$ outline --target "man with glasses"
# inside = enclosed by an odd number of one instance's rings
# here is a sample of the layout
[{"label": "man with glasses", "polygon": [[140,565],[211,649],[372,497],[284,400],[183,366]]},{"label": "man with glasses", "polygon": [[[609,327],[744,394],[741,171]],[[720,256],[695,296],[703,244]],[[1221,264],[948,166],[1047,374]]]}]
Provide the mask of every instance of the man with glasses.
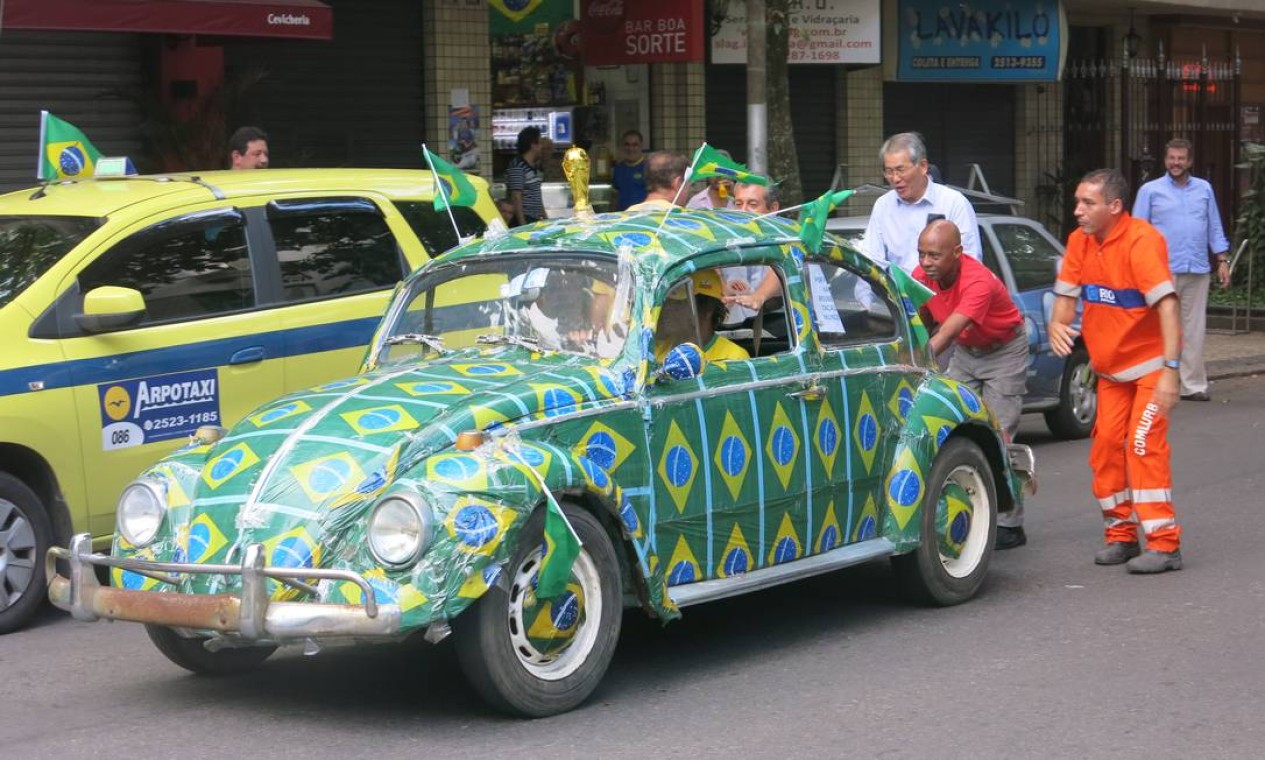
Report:
[{"label": "man with glasses", "polygon": [[960,192],[934,182],[930,177],[924,142],[917,133],[899,133],[885,140],[880,152],[884,176],[891,188],[875,202],[866,230],[863,250],[874,260],[894,264],[911,273],[919,267],[918,237],[928,223],[939,218],[947,219],[959,228],[964,253],[979,260],[982,254],[975,212],[968,200]]},{"label": "man with glasses", "polygon": [[612,188],[614,193],[613,206],[618,212],[645,201],[647,194],[645,179],[645,162],[643,154],[643,137],[637,129],[630,129],[623,134],[621,146],[623,159],[614,166],[612,178]]}]

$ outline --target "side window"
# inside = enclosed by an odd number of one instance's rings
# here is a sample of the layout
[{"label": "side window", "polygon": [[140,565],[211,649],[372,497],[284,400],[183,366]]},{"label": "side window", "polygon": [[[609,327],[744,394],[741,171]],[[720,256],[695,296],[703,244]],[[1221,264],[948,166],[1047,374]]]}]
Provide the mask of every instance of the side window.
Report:
[{"label": "side window", "polygon": [[999,263],[997,252],[994,244],[987,234],[984,228],[981,225],[978,230],[978,234],[982,249],[982,261],[989,270],[1000,280],[1004,283],[1005,278]]},{"label": "side window", "polygon": [[435,211],[431,201],[422,202],[408,201],[395,203],[395,205],[431,256],[435,256],[457,245],[459,241],[453,226],[454,218],[463,237],[476,236],[483,233],[486,226],[482,219],[471,207],[452,207],[453,217],[450,219],[446,211]]},{"label": "side window", "polygon": [[1007,257],[1014,277],[1017,290],[1022,291],[1051,287],[1057,276],[1058,263],[1062,253],[1057,246],[1037,229],[1027,224],[994,224],[994,230]]},{"label": "side window", "polygon": [[244,225],[239,215],[232,212],[208,215],[157,225],[124,241],[86,267],[78,276],[80,292],[84,293],[101,286],[119,286],[139,290],[145,298],[146,314],[141,325],[195,319],[251,308],[255,303],[252,273]]},{"label": "side window", "polygon": [[786,350],[787,342],[784,326],[781,330],[782,338],[773,337],[778,331],[774,323],[786,324],[779,311],[770,312],[771,303],[760,321],[769,327],[761,328],[761,339],[757,342],[751,320],[741,327],[724,329],[728,311],[722,299],[730,292],[725,282],[732,278],[734,270],[743,268],[726,267],[701,270],[674,283],[663,302],[656,330],[654,351],[658,362],[673,347],[684,342],[694,342],[701,346],[709,362],[746,359]]},{"label": "side window", "polygon": [[806,265],[813,320],[823,347],[832,348],[865,343],[895,340],[898,335],[897,308],[883,284],[866,278],[847,268],[827,262],[811,262]]},{"label": "side window", "polygon": [[378,214],[355,210],[316,209],[307,213],[269,208],[269,220],[281,269],[283,300],[292,302],[325,298],[393,287],[405,273],[397,244],[386,223]]}]

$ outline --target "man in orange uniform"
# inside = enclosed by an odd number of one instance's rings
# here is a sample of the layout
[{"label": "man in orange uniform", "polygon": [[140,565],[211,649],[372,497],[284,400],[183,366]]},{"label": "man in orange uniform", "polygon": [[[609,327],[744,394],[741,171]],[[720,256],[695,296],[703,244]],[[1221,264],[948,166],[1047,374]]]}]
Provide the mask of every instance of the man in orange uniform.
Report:
[{"label": "man in orange uniform", "polygon": [[[1083,336],[1098,376],[1098,409],[1090,455],[1094,494],[1103,510],[1106,546],[1094,555],[1097,565],[1126,564],[1130,573],[1155,573],[1181,569],[1180,530],[1172,507],[1170,453],[1167,438],[1168,414],[1178,399],[1181,341],[1180,310],[1168,264],[1166,244],[1158,230],[1124,210],[1127,182],[1116,170],[1097,170],[1083,177],[1076,191],[1075,215],[1080,228],[1069,235],[1066,256],[1054,288],[1057,296],[1049,328],[1050,344],[1057,355],[1070,355],[1079,333],[1070,327],[1077,297],[1084,297]],[[1146,537],[1146,552],[1139,551],[1138,517]]]}]

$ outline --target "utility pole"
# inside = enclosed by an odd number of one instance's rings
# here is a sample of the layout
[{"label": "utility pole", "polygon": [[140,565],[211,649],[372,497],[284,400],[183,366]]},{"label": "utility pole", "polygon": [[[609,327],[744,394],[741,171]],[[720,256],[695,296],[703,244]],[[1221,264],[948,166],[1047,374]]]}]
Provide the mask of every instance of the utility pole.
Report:
[{"label": "utility pole", "polygon": [[747,25],[747,103],[748,139],[747,164],[754,173],[765,175],[768,169],[767,152],[767,66],[766,13],[765,0],[745,0]]}]

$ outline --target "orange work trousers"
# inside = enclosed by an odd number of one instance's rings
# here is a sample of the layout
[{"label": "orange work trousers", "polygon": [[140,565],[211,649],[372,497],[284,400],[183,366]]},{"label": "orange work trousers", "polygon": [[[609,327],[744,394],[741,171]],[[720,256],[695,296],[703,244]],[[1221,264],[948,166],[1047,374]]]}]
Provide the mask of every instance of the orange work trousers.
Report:
[{"label": "orange work trousers", "polygon": [[1093,472],[1093,492],[1102,509],[1107,542],[1137,543],[1139,518],[1149,550],[1171,552],[1179,549],[1181,529],[1176,520],[1172,502],[1170,451],[1167,438],[1168,419],[1151,400],[1160,372],[1155,372],[1136,381],[1121,383],[1099,378],[1097,387],[1098,406],[1089,462]]}]

